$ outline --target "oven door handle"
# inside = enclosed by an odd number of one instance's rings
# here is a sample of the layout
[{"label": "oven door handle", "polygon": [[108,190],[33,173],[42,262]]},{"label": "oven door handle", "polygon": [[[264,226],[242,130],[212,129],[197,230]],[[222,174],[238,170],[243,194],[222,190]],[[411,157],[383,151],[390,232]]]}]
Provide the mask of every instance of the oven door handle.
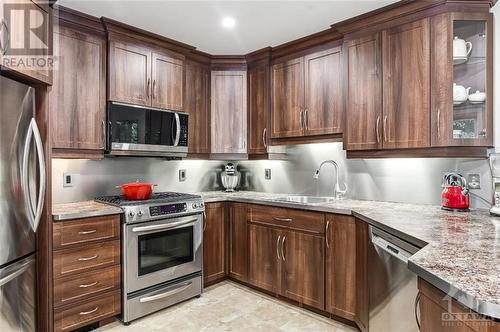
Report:
[{"label": "oven door handle", "polygon": [[181,285],[180,286],[160,294],[155,295],[143,298],[139,300],[141,303],[145,303],[150,302],[174,295],[183,291],[190,287],[192,284],[192,282],[188,282]]},{"label": "oven door handle", "polygon": [[191,219],[189,220],[183,221],[165,224],[157,225],[146,226],[136,227],[132,228],[132,232],[142,232],[159,230],[175,228],[179,226],[182,226],[196,222],[199,219]]}]

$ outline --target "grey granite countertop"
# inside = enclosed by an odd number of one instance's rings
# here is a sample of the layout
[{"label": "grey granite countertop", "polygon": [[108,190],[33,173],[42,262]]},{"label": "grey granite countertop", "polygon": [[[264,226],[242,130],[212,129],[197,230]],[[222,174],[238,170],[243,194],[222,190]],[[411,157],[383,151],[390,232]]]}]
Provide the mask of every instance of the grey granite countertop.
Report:
[{"label": "grey granite countertop", "polygon": [[101,216],[117,214],[123,213],[122,209],[117,207],[92,201],[84,201],[82,202],[55,204],[52,207],[52,213],[54,221],[59,221],[82,218]]},{"label": "grey granite countertop", "polygon": [[[442,211],[439,206],[395,203],[374,201],[347,200],[310,204],[285,202],[281,199],[290,195],[256,192],[239,192],[229,193],[212,191],[195,193],[202,196],[205,203],[229,201],[260,204],[340,214],[353,215],[367,222],[407,241],[422,249],[409,259],[409,268],[415,273],[468,307],[482,314],[500,319],[500,218],[491,217],[487,210],[477,210],[466,213]],[[55,220],[61,220],[121,213],[122,209],[89,201],[85,202],[53,205],[53,215]]]},{"label": "grey granite countertop", "polygon": [[237,192],[233,193],[215,192],[200,192],[205,202],[234,201],[312,210],[332,213],[351,214],[369,223],[422,248],[409,259],[409,269],[468,307],[482,314],[500,319],[500,218],[492,217],[487,210],[474,210],[468,213],[443,211],[439,206],[395,203],[372,201],[344,200],[321,204],[307,204],[283,202],[278,199],[288,196],[287,194],[275,194],[252,192]]}]

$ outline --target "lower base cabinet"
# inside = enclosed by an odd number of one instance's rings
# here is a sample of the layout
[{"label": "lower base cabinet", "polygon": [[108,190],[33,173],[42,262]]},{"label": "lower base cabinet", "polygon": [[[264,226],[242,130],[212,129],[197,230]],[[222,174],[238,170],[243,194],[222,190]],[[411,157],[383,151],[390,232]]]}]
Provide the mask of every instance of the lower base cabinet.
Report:
[{"label": "lower base cabinet", "polygon": [[210,203],[205,205],[205,214],[203,238],[203,273],[204,285],[207,286],[225,278],[226,274],[225,253],[225,203]]},{"label": "lower base cabinet", "polygon": [[281,286],[281,266],[280,261],[281,259],[279,251],[280,240],[277,229],[258,225],[250,224],[249,226],[249,284],[273,293],[279,293]]},{"label": "lower base cabinet", "polygon": [[248,214],[247,204],[234,203],[229,206],[229,232],[228,236],[229,244],[229,260],[228,273],[231,278],[244,282],[248,282],[248,255],[249,251],[248,244],[248,226],[247,222]]}]

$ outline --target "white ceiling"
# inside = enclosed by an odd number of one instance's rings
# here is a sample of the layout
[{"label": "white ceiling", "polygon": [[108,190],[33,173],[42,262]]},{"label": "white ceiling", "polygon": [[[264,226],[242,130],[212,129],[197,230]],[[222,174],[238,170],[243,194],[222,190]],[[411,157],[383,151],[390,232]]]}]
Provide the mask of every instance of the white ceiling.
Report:
[{"label": "white ceiling", "polygon": [[[265,1],[261,0],[245,1],[201,1],[139,0],[59,0],[58,4],[98,17],[104,16],[119,21],[195,46],[200,50],[214,55],[227,54],[245,54],[267,46],[274,46],[327,29],[332,24],[395,2],[395,0],[307,1]],[[236,19],[236,27],[231,30],[222,27],[221,20],[228,15]]]}]

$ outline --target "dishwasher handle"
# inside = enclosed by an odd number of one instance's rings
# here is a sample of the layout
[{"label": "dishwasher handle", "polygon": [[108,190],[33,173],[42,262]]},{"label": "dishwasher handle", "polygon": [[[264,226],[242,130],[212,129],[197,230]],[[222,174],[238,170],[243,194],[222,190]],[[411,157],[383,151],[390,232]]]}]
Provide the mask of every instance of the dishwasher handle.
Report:
[{"label": "dishwasher handle", "polygon": [[372,243],[377,247],[393,256],[402,261],[406,264],[408,263],[408,259],[413,255],[407,251],[388,241],[384,239],[376,234],[372,233]]}]

